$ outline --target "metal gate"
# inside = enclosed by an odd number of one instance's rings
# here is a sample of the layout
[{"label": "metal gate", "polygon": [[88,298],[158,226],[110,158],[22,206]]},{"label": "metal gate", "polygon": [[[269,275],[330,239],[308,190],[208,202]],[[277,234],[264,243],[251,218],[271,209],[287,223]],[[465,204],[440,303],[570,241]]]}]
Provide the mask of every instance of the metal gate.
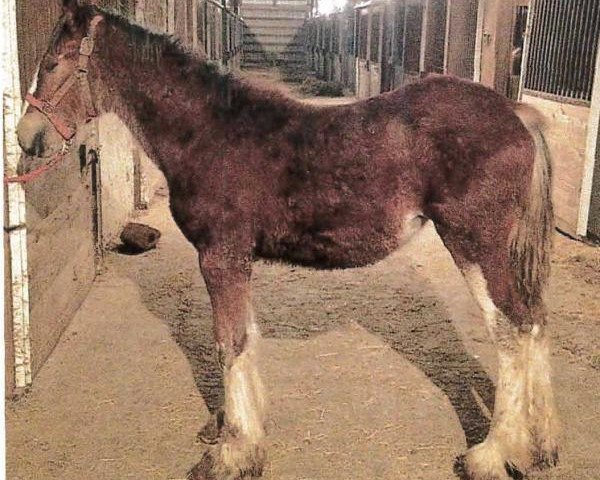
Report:
[{"label": "metal gate", "polygon": [[536,0],[534,4],[534,18],[532,25],[531,39],[528,50],[527,71],[524,86],[526,93],[541,96],[566,100],[576,103],[590,104],[591,99],[594,68],[600,29],[600,2],[596,0],[581,0],[577,2],[569,2],[562,0]]}]

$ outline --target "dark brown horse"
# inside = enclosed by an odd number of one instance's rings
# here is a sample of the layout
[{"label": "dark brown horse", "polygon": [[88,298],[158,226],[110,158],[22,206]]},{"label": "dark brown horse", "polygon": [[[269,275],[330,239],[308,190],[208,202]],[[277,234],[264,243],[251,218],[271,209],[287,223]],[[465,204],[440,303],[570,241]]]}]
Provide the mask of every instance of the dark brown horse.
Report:
[{"label": "dark brown horse", "polygon": [[346,106],[319,108],[305,105],[222,72],[200,56],[188,52],[167,36],[151,33],[113,14],[67,1],[52,43],[40,66],[36,89],[17,132],[24,151],[49,158],[86,118],[106,112],[117,112],[161,169],[169,184],[171,211],[180,229],[198,251],[200,267],[213,304],[216,344],[224,372],[226,396],[219,442],[192,471],[192,478],[220,480],[259,475],[264,462],[263,393],[253,354],[258,335],[252,312],[250,279],[253,261],[260,257],[325,269],[362,266],[385,258],[431,219],[473,292],[499,350],[499,372],[493,421],[487,439],[467,452],[465,460],[467,476],[478,480],[507,479],[510,471],[554,464],[557,459],[557,425],[550,382],[545,310],[542,295],[548,276],[552,217],[549,163],[537,115],[474,83],[438,75],[378,97]]}]

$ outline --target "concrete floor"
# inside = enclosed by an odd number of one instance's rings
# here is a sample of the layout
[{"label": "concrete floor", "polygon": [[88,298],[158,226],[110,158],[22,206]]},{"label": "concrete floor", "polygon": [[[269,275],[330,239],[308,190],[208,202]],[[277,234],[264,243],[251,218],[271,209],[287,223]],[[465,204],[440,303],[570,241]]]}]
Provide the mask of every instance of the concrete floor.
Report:
[{"label": "concrete floor", "polygon": [[[258,265],[255,280],[264,335],[261,345],[261,367],[270,398],[268,480],[400,479],[453,479],[453,460],[462,451],[477,422],[485,424],[485,391],[495,371],[495,356],[475,307],[460,276],[430,225],[419,238],[388,260],[367,269],[326,274],[276,265]],[[179,315],[175,311],[157,316],[156,299],[161,295],[174,300],[173,305],[186,304],[185,295],[200,296],[202,317],[207,316],[208,303],[195,267],[195,253],[170,220],[165,197],[139,220],[160,228],[163,233],[158,249],[137,257],[109,254],[106,272],[99,277],[50,360],[40,372],[30,393],[7,407],[8,479],[180,479],[200,457],[204,447],[195,436],[208,417],[208,410],[195,381],[198,369],[172,328],[169,317]],[[579,353],[567,348],[576,336],[558,316],[554,325],[557,396],[565,423],[563,461],[558,469],[534,477],[546,479],[600,479],[600,372],[588,363],[584,350],[598,344],[597,310],[585,313],[591,343],[579,342]],[[562,283],[553,282],[551,308],[565,318],[573,312],[568,303],[598,293],[597,277],[586,277],[559,260],[554,271],[570,277],[567,297]],[[416,346],[388,333],[388,323],[379,324],[377,332],[370,326],[386,313],[377,308],[394,309],[394,315],[408,320],[409,332],[422,330],[422,335],[406,336]],[[307,335],[269,333],[270,315],[278,322],[281,312],[285,318],[299,315],[300,322],[323,317],[323,323],[305,326]],[[445,375],[454,372],[456,357],[474,378],[483,372],[483,389],[471,395],[478,383],[444,382]],[[560,258],[596,259],[597,251],[559,238]],[[461,410],[460,400],[480,403],[483,415]],[[210,321],[207,317],[200,326],[210,333]],[[190,275],[191,282],[172,280]],[[182,318],[195,315],[185,309]],[[385,297],[388,290],[397,296]]]}]

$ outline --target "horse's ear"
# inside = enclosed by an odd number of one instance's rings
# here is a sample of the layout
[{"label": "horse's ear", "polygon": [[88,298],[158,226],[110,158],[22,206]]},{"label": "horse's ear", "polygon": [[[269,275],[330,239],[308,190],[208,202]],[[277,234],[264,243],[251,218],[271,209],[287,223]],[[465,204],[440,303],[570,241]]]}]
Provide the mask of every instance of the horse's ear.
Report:
[{"label": "horse's ear", "polygon": [[62,6],[64,13],[69,13],[67,12],[75,13],[77,13],[76,12],[78,8],[78,4],[77,0],[62,0]]},{"label": "horse's ear", "polygon": [[79,6],[77,0],[63,0],[62,3],[63,13],[65,20],[65,26],[69,28],[73,32],[77,30],[79,26]]}]

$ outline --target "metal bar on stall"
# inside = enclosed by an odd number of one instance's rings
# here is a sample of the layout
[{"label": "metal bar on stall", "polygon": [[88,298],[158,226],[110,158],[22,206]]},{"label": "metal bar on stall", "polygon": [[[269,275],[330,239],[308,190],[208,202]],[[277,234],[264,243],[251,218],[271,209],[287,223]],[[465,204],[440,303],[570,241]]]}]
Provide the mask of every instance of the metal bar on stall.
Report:
[{"label": "metal bar on stall", "polygon": [[[559,94],[562,96],[571,96],[576,90],[574,67],[577,59],[577,47],[576,34],[566,35],[564,39],[564,48],[560,53],[560,57],[569,62],[564,64],[558,79],[560,89]],[[568,18],[566,22],[567,26],[567,32],[577,32],[578,18],[577,12],[580,8],[576,8],[569,11]],[[580,6],[583,0],[575,0],[578,7]]]},{"label": "metal bar on stall", "polygon": [[229,51],[227,43],[227,24],[228,22],[226,6],[226,0],[222,0],[221,10],[221,23],[222,21],[221,30],[221,40],[222,44],[221,49],[221,61],[223,65],[227,65],[228,61]]},{"label": "metal bar on stall", "polygon": [[594,68],[593,63],[595,59],[594,54],[598,44],[598,33],[599,7],[596,2],[590,2],[587,14],[588,20],[586,24],[587,29],[584,41],[584,46],[585,50],[580,54],[587,62],[583,69],[585,74],[580,89],[581,94],[580,98],[587,100],[591,100],[592,84]]}]

